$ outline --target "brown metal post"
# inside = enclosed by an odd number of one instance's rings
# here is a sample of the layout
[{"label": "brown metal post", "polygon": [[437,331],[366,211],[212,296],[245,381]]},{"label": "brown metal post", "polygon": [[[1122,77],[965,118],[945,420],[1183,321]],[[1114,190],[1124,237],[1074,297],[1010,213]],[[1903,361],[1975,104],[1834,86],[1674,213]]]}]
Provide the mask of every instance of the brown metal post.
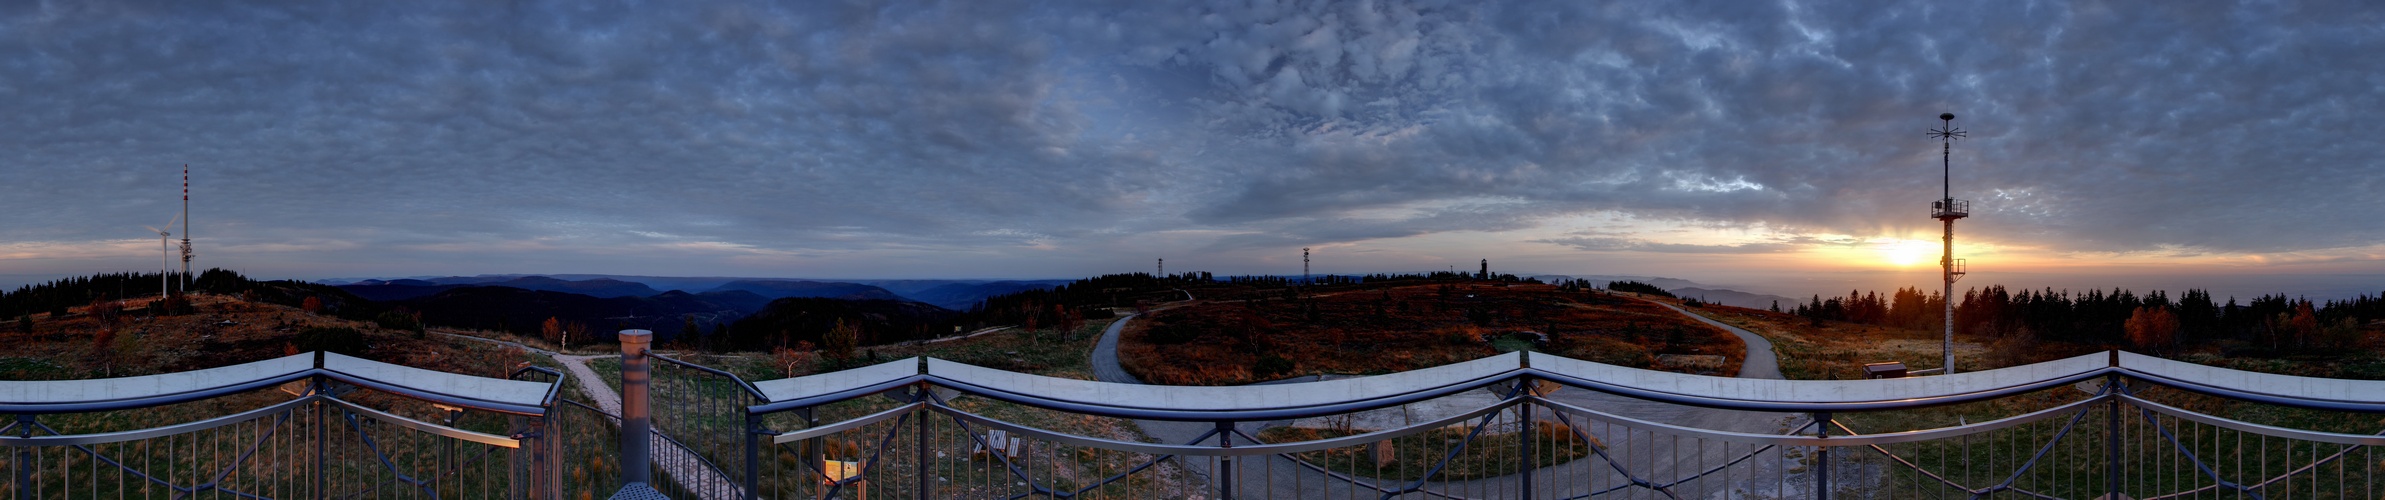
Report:
[{"label": "brown metal post", "polygon": [[647,355],[654,336],[649,330],[623,330],[618,333],[622,354],[622,416],[621,450],[622,478],[624,483],[640,483],[651,485],[651,420],[649,402],[651,374]]}]

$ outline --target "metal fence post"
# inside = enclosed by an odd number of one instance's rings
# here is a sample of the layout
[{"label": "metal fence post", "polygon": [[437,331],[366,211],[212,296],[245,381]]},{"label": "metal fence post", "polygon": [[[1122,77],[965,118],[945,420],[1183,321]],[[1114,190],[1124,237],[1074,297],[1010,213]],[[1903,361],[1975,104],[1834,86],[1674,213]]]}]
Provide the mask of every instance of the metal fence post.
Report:
[{"label": "metal fence post", "polygon": [[[30,446],[16,447],[16,457],[15,486],[18,499],[29,499],[34,498],[33,494],[32,475],[34,462]],[[18,414],[19,437],[31,437],[36,424],[35,414]]]},{"label": "metal fence post", "polygon": [[760,454],[760,440],[767,432],[764,426],[762,416],[749,413],[747,420],[745,442],[746,450],[745,479],[744,483],[745,489],[744,499],[752,500],[758,498],[758,481]]},{"label": "metal fence post", "polygon": [[[917,474],[917,498],[925,500],[930,498],[931,485],[931,450],[929,445],[930,427],[929,417],[931,412],[923,405],[918,412],[917,425],[917,462],[915,466]],[[917,385],[915,402],[926,403],[932,400],[929,385],[923,381]]]},{"label": "metal fence post", "polygon": [[1534,380],[1528,376],[1519,378],[1520,388],[1519,393],[1527,397],[1526,401],[1518,405],[1522,417],[1519,425],[1520,481],[1521,498],[1533,498],[1534,446],[1534,422],[1533,407],[1528,398],[1537,394]]},{"label": "metal fence post", "polygon": [[[1826,446],[1817,446],[1815,455],[1817,465],[1815,469],[1815,497],[1819,500],[1828,500],[1830,488],[1829,479],[1829,466],[1830,448]],[[1812,415],[1817,428],[1817,437],[1829,438],[1829,427],[1833,417],[1829,412],[1817,412]]]},{"label": "metal fence post", "polygon": [[649,405],[649,389],[651,381],[648,352],[654,335],[648,330],[623,330],[618,333],[622,354],[622,408],[621,461],[623,482],[651,485],[650,463],[651,451],[651,419]]},{"label": "metal fence post", "polygon": [[562,479],[563,460],[561,445],[563,435],[556,419],[556,408],[549,408],[545,415],[530,419],[528,437],[537,441],[530,446],[532,488],[525,496],[533,498],[562,498],[564,489]]},{"label": "metal fence post", "polygon": [[[327,404],[317,399],[313,404],[315,412],[315,457],[311,473],[313,480],[316,498],[330,498],[326,485],[326,470],[328,463],[326,452],[329,424],[327,420]],[[325,367],[325,352],[319,350],[313,352],[313,367],[319,373],[310,379],[312,387],[308,395],[317,398],[327,397],[328,382],[320,373]]]},{"label": "metal fence post", "polygon": [[[1226,500],[1234,499],[1233,470],[1234,462],[1231,456],[1221,456],[1219,461],[1220,465],[1218,471],[1220,498]],[[1235,429],[1232,421],[1217,421],[1216,426],[1219,443],[1221,448],[1232,448],[1232,441],[1231,436]]]},{"label": "metal fence post", "polygon": [[2120,448],[2120,421],[2119,414],[2121,410],[2119,395],[2120,381],[2118,374],[2107,375],[2104,393],[2110,400],[2107,413],[2107,492],[2103,499],[2120,499],[2121,472],[2122,466]]}]

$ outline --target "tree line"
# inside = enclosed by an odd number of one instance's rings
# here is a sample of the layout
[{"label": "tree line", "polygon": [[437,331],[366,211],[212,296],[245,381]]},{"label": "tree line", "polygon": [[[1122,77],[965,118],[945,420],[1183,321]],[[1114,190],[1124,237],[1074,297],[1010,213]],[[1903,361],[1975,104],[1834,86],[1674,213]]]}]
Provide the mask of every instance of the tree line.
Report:
[{"label": "tree line", "polygon": [[[2161,290],[2139,294],[2127,289],[2072,291],[2051,289],[2015,291],[1999,285],[1968,289],[1954,307],[1954,328],[1964,334],[2098,344],[2122,344],[2159,351],[2220,341],[2236,341],[2249,348],[2276,352],[2346,348],[2358,343],[2361,324],[2385,318],[2385,294],[2319,302],[2277,294],[2256,297],[2245,303],[2231,296],[2222,303],[2205,289],[2190,289],[2174,299]],[[1938,293],[1903,287],[1891,294],[1851,291],[1846,297],[1814,297],[1783,312],[1819,321],[1839,321],[1920,329],[1940,328],[1944,321],[1945,299]]]}]

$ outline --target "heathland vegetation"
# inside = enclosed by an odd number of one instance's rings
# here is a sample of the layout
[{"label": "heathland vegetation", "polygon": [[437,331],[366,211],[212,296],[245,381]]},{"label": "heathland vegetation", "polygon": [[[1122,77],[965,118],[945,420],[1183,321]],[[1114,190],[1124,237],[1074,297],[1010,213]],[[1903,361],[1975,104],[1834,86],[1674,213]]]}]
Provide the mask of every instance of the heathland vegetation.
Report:
[{"label": "heathland vegetation", "polygon": [[1521,281],[1496,281],[1443,278],[1290,288],[1279,294],[1257,294],[1235,299],[1204,299],[1154,312],[1149,320],[1130,325],[1121,348],[1122,363],[1139,378],[1151,383],[1195,385],[1240,384],[1308,374],[1371,374],[1403,371],[1475,359],[1505,351],[1532,350],[1628,366],[1731,375],[1746,353],[1732,335],[1642,299],[1607,291]]}]

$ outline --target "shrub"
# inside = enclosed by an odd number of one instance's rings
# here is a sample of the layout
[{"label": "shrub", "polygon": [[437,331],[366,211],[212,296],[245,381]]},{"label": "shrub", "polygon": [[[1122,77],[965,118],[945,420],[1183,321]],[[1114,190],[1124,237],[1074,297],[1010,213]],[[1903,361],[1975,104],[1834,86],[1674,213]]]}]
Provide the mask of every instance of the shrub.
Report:
[{"label": "shrub", "polygon": [[1146,339],[1150,344],[1172,345],[1188,343],[1198,338],[1201,333],[1200,329],[1189,325],[1170,322],[1152,325],[1147,331]]},{"label": "shrub", "polygon": [[361,332],[348,327],[309,327],[299,332],[294,339],[295,346],[301,351],[324,351],[360,357],[366,353],[368,346]]},{"label": "shrub", "polygon": [[30,334],[34,332],[34,324],[32,319],[30,313],[21,315],[16,324],[16,331],[21,334]]},{"label": "shrub", "polygon": [[822,336],[822,354],[826,357],[837,362],[841,366],[842,362],[849,360],[854,357],[854,352],[858,345],[860,334],[858,327],[848,324],[842,319],[838,319],[830,330]]},{"label": "shrub", "polygon": [[103,325],[115,325],[121,317],[123,306],[120,302],[114,300],[96,299],[87,307],[87,314]]},{"label": "shrub", "polygon": [[1253,365],[1252,374],[1259,379],[1271,379],[1294,372],[1297,368],[1294,362],[1283,357],[1270,353],[1261,356]]},{"label": "shrub", "polygon": [[152,303],[150,311],[154,316],[168,316],[189,314],[195,311],[190,301],[184,294],[174,292]]},{"label": "shrub", "polygon": [[380,314],[375,320],[376,324],[381,327],[387,329],[412,332],[419,335],[424,334],[427,330],[420,320],[418,315],[399,311],[391,311]]}]

